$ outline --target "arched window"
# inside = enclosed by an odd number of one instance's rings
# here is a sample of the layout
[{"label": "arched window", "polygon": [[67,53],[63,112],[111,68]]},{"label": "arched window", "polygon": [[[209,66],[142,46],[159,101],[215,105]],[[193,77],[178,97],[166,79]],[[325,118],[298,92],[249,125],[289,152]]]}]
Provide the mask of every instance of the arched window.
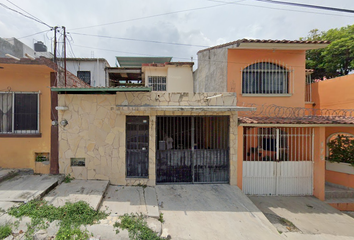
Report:
[{"label": "arched window", "polygon": [[242,70],[242,93],[247,94],[285,94],[289,93],[289,70],[277,64],[269,62],[259,62],[252,64]]},{"label": "arched window", "polygon": [[335,133],[330,135],[327,139],[327,160],[333,161],[336,162],[343,162],[352,163],[354,160],[354,136],[353,134],[340,132],[341,133]]}]

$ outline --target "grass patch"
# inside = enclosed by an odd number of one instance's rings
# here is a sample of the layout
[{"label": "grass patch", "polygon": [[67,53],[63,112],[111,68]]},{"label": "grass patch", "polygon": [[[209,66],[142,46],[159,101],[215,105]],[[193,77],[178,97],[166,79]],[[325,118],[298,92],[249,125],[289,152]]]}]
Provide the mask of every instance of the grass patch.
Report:
[{"label": "grass patch", "polygon": [[10,225],[6,224],[5,225],[1,225],[0,228],[0,239],[3,239],[7,237],[12,234],[12,229]]},{"label": "grass patch", "polygon": [[133,240],[162,240],[166,238],[159,237],[157,233],[150,229],[147,225],[146,221],[146,217],[140,213],[141,214],[135,214],[131,213],[133,214],[125,214],[122,216],[120,216],[121,223],[117,222],[114,225],[115,228],[118,228],[115,233],[119,233],[119,229],[123,229],[121,230],[127,229],[129,233],[129,238]]},{"label": "grass patch", "polygon": [[8,214],[20,218],[24,216],[27,216],[31,218],[31,223],[27,225],[28,229],[25,235],[27,239],[32,239],[34,233],[40,229],[44,229],[48,228],[50,223],[56,220],[59,220],[59,230],[55,238],[59,240],[70,239],[89,239],[89,233],[87,230],[81,231],[80,228],[81,225],[91,225],[97,222],[101,219],[105,219],[108,215],[104,212],[100,211],[96,211],[85,202],[81,201],[73,203],[67,202],[63,207],[55,207],[42,200],[33,200],[18,207],[13,207],[8,210]]}]

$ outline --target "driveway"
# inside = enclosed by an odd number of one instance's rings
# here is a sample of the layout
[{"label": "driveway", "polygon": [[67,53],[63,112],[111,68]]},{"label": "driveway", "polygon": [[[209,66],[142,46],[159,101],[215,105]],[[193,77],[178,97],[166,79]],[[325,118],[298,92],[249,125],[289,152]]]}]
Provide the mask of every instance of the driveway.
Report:
[{"label": "driveway", "polygon": [[277,216],[290,222],[296,227],[296,231],[287,231],[275,224],[280,231],[285,232],[281,235],[287,239],[330,239],[328,240],[337,239],[354,239],[354,219],[346,214],[342,213],[336,209],[321,201],[313,197],[283,197],[251,196],[250,198],[257,207],[268,217]]},{"label": "driveway", "polygon": [[173,239],[239,239],[270,239],[274,240],[282,238],[275,228],[251,201],[236,186],[212,184],[214,185],[162,185],[156,186],[156,190],[160,211],[163,215],[164,222],[161,236],[166,236],[170,235]]}]

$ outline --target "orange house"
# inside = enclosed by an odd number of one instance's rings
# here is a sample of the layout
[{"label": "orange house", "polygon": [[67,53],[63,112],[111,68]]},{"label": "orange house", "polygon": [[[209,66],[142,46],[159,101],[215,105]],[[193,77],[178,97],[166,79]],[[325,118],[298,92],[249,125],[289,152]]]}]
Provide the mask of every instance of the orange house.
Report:
[{"label": "orange house", "polygon": [[[42,57],[33,60],[29,59],[24,59],[16,60],[8,58],[0,58],[0,167],[5,168],[25,168],[32,169],[37,173],[50,173],[54,174],[58,173],[58,127],[55,121],[57,120],[57,112],[52,110],[57,106],[57,94],[50,92],[50,86],[54,86],[61,83],[60,78],[57,78],[57,66],[50,60]],[[67,81],[70,86],[81,86],[83,82],[67,72]]]},{"label": "orange house", "polygon": [[[328,114],[328,112],[334,112],[346,119],[354,118],[354,96],[352,93],[354,86],[354,74],[344,76],[314,83],[311,84],[312,92],[312,100],[314,104],[313,108],[318,109],[324,114]],[[337,187],[344,188],[344,190],[348,190],[354,189],[354,167],[346,163],[332,163],[327,161],[326,166],[325,179],[327,184],[333,185]],[[325,135],[326,143],[328,143],[339,135],[343,135],[347,136],[351,139],[354,139],[354,127],[340,126],[335,127],[327,127],[325,130]],[[349,199],[351,196],[347,194],[340,201],[336,201],[336,199],[328,199],[329,204],[341,210],[345,210],[354,211],[354,203]],[[327,155],[329,153],[327,148],[326,153]],[[332,109],[329,111],[326,109]]]},{"label": "orange house", "polygon": [[348,128],[353,126],[354,122],[352,118],[341,118],[339,114],[326,115],[318,109],[312,107],[314,100],[309,98],[317,93],[310,91],[308,78],[312,71],[305,70],[305,58],[306,50],[324,48],[330,43],[326,41],[255,40],[244,39],[198,51],[198,68],[195,73],[194,87],[197,92],[222,91],[235,92],[237,97],[237,105],[242,106],[255,107],[255,112],[240,112],[238,117],[237,184],[246,194],[255,195],[313,195],[322,200],[325,200],[325,174],[326,134],[338,127]]}]

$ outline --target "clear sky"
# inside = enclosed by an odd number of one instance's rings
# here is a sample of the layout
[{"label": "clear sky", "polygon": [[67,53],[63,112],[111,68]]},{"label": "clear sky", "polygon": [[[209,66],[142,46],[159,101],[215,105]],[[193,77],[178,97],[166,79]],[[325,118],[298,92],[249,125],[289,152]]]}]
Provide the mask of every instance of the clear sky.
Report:
[{"label": "clear sky", "polygon": [[[354,14],[281,5],[261,2],[254,0],[126,0],[104,0],[100,1],[86,0],[0,0],[1,3],[18,11],[23,12],[19,7],[40,20],[51,26],[65,26],[69,31],[67,57],[101,57],[107,59],[111,66],[115,66],[115,56],[172,56],[174,61],[190,61],[192,56],[196,61],[198,51],[204,48],[244,38],[267,39],[284,39],[293,40],[307,36],[310,29],[328,30],[354,24]],[[24,17],[17,13],[0,6],[0,38],[16,37],[32,48],[35,41],[42,41],[47,45],[48,50],[52,50],[53,30],[32,36],[27,36],[50,29],[45,25]],[[354,0],[280,0],[354,10]],[[102,36],[100,37],[84,35],[85,34]]]}]

